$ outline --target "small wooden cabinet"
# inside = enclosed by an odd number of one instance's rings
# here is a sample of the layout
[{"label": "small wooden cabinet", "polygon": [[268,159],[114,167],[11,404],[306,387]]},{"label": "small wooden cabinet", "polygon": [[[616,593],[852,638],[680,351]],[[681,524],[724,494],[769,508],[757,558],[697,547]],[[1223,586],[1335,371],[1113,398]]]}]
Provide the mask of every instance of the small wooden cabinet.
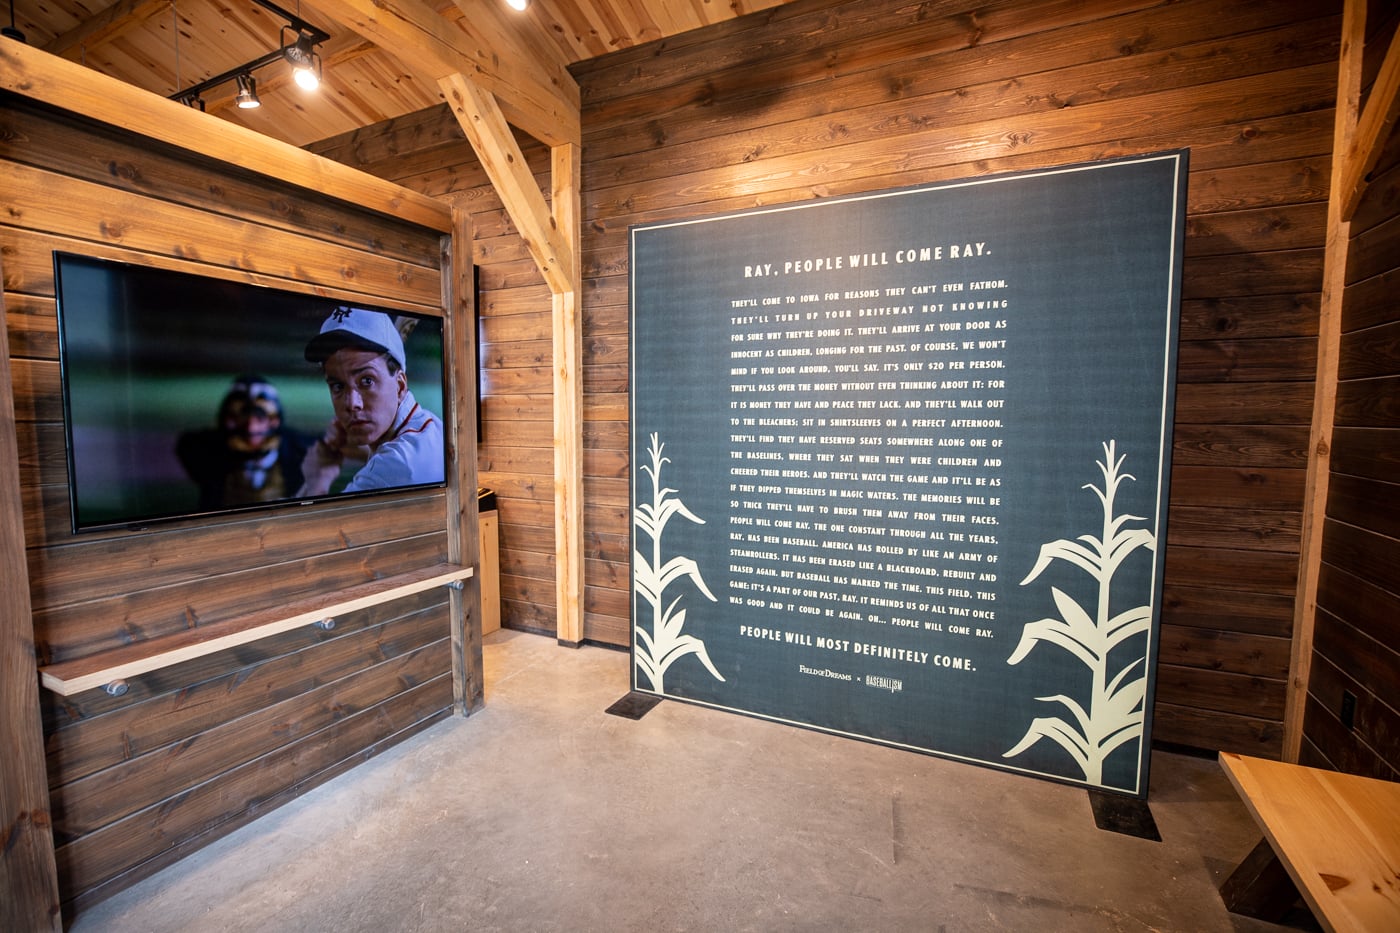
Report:
[{"label": "small wooden cabinet", "polygon": [[493,508],[479,513],[479,555],[480,577],[479,581],[482,611],[482,634],[485,635],[500,629],[499,537],[498,526],[498,512]]}]

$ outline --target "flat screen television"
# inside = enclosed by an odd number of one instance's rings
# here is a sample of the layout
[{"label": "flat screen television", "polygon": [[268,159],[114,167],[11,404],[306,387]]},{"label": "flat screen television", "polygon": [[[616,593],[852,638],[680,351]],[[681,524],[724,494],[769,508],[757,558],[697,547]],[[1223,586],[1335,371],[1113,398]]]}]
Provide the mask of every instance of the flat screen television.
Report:
[{"label": "flat screen television", "polygon": [[157,521],[304,504],[443,485],[447,467],[443,431],[445,376],[442,318],[137,264],[55,252],[54,259],[71,512],[73,531],[141,527]]}]

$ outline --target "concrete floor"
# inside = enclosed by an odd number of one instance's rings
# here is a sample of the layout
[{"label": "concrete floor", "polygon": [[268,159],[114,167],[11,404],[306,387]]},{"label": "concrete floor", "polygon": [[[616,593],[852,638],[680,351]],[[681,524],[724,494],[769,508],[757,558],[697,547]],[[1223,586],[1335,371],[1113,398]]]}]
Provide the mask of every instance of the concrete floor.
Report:
[{"label": "concrete floor", "polygon": [[444,722],[78,916],[72,933],[139,931],[826,931],[1269,931],[1280,927],[1229,915],[1216,887],[1261,837],[1215,761],[1158,751],[1153,758],[1150,803],[1162,843],[1098,830],[1083,790],[673,702],[662,703],[637,722],[603,712],[628,689],[627,654],[598,648],[567,649],[544,637],[502,631],[485,640],[486,708],[469,719]]}]

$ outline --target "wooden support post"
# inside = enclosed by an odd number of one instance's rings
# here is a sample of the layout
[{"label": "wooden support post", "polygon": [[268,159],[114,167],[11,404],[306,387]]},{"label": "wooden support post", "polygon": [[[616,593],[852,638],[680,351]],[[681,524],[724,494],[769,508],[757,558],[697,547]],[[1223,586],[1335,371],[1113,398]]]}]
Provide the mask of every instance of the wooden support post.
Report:
[{"label": "wooden support post", "polygon": [[1297,763],[1300,753],[1313,647],[1313,636],[1329,482],[1345,275],[1351,226],[1343,217],[1347,171],[1344,154],[1352,152],[1359,111],[1366,14],[1366,0],[1347,0],[1344,13],[1333,146],[1334,159],[1331,176],[1313,409],[1301,533],[1299,570],[1294,610],[1290,672],[1286,698],[1282,759]]},{"label": "wooden support post", "polygon": [[448,561],[470,567],[476,571],[449,597],[454,686],[454,710],[463,717],[481,707],[484,701],[480,556],[478,528],[477,466],[476,351],[473,229],[468,213],[453,209],[453,235],[443,238],[442,271],[445,335],[450,363],[451,423],[447,434],[452,472],[448,479]]},{"label": "wooden support post", "polygon": [[582,485],[583,463],[581,366],[582,362],[580,226],[580,146],[569,141],[552,147],[552,207],[547,205],[492,94],[461,74],[444,77],[439,83],[458,121],[531,253],[552,295],[556,577],[556,629],[559,642],[576,647],[583,640],[583,520]]},{"label": "wooden support post", "polygon": [[0,293],[0,750],[0,894],[0,930],[62,930],[43,739],[19,478],[18,448],[3,297]]},{"label": "wooden support post", "polygon": [[581,169],[580,147],[568,144],[552,148],[552,216],[556,230],[572,240],[571,264],[561,278],[574,284],[569,289],[555,292],[552,301],[555,524],[557,635],[560,642],[575,647],[583,641],[584,573],[583,537],[582,332],[579,284],[581,278],[579,213],[581,202],[579,180]]}]

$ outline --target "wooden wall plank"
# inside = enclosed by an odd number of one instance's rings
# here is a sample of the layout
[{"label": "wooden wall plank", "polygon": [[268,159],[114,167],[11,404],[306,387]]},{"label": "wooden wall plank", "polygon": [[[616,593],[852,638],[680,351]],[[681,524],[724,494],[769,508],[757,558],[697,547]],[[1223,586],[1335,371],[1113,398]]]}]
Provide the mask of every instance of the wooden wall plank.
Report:
[{"label": "wooden wall plank", "polygon": [[1157,691],[1160,702],[1179,705],[1192,705],[1199,708],[1264,719],[1277,719],[1283,716],[1282,678],[1266,679],[1251,674],[1209,673],[1196,668],[1178,666],[1164,659],[1158,669]]},{"label": "wooden wall plank", "polygon": [[68,543],[33,553],[30,572],[37,582],[33,589],[35,610],[97,600],[110,591],[112,574],[140,581],[143,589],[183,583],[189,576],[187,556],[191,550],[218,557],[207,569],[208,575],[235,573],[327,552],[352,551],[404,538],[415,538],[441,531],[442,504],[440,495],[423,498],[406,498],[391,508],[382,503],[359,502],[292,514],[269,528],[262,513],[219,523],[205,523],[137,533],[108,532],[98,536],[72,536]]},{"label": "wooden wall plank", "polygon": [[[1390,706],[1386,701],[1393,692],[1393,686],[1400,678],[1400,655],[1391,644],[1384,643],[1338,618],[1320,610],[1320,624],[1317,628],[1314,645],[1318,654],[1343,671],[1355,682],[1359,696],[1367,696],[1369,702]],[[1336,713],[1340,713],[1340,697],[1326,697],[1337,705],[1328,705]],[[1316,692],[1310,689],[1314,702],[1324,698],[1320,683]],[[1394,742],[1381,737],[1388,745]],[[1362,740],[1359,744],[1371,744]]]},{"label": "wooden wall plank", "polygon": [[1400,368],[1400,321],[1394,321],[1349,334],[1342,347],[1338,365],[1338,379],[1351,380],[1394,375]]},{"label": "wooden wall plank", "polygon": [[1327,511],[1329,517],[1341,523],[1367,528],[1385,537],[1400,539],[1400,483],[1376,481],[1352,475],[1335,475],[1329,487]]},{"label": "wooden wall plank", "polygon": [[1352,380],[1339,384],[1336,405],[1336,419],[1338,427],[1400,428],[1400,375],[1391,375],[1367,380]]},{"label": "wooden wall plank", "polygon": [[1288,637],[1291,632],[1293,602],[1291,596],[1231,590],[1215,587],[1170,584],[1164,589],[1162,615],[1163,624],[1200,627],[1223,632],[1237,632]]},{"label": "wooden wall plank", "polygon": [[1179,382],[1177,388],[1176,423],[1235,425],[1260,424],[1308,425],[1314,386],[1309,382],[1220,385],[1211,383],[1191,384]]},{"label": "wooden wall plank", "polygon": [[1272,337],[1316,336],[1318,311],[1316,296],[1306,294],[1264,295],[1216,297],[1182,301],[1179,338],[1184,341],[1207,339],[1252,339]]},{"label": "wooden wall plank", "polygon": [[0,161],[0,204],[9,216],[20,216],[36,231],[140,252],[199,258],[211,265],[205,275],[226,268],[249,270],[291,281],[317,281],[324,286],[367,289],[388,298],[432,306],[439,304],[441,291],[438,271],[327,244],[316,246],[305,237],[245,220],[211,215],[201,210],[170,204],[158,212],[151,211],[149,198],[14,162]]},{"label": "wooden wall plank", "polygon": [[1261,512],[1243,512],[1231,509],[1182,505],[1170,509],[1167,525],[1167,540],[1169,545],[1204,547],[1213,545],[1235,549],[1279,551],[1296,558],[1299,544],[1300,517],[1295,513],[1283,511]]},{"label": "wooden wall plank", "polygon": [[1199,466],[1260,466],[1302,469],[1306,461],[1307,429],[1300,425],[1220,425],[1181,423],[1174,427],[1172,452],[1173,464]]},{"label": "wooden wall plank", "polygon": [[1208,735],[1222,746],[1259,757],[1275,757],[1282,740],[1281,724],[1275,719],[1236,715],[1194,706],[1160,702],[1156,705],[1153,729],[1153,742],[1198,747],[1201,735]]}]

